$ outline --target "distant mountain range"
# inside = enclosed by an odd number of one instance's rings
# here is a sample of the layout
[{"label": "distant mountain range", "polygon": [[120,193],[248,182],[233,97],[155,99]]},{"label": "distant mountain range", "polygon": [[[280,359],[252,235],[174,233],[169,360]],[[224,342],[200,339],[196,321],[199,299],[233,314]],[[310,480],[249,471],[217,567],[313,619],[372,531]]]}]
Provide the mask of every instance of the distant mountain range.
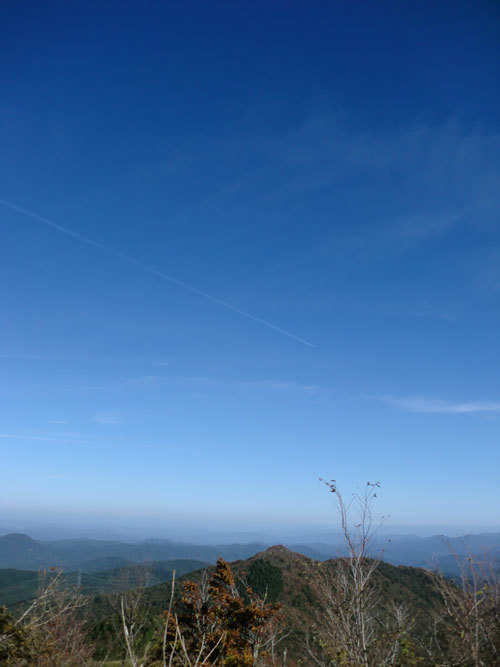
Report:
[{"label": "distant mountain range", "polygon": [[[433,570],[439,569],[446,573],[453,574],[457,573],[457,564],[456,560],[471,555],[492,563],[500,564],[500,533],[484,533],[480,534],[471,534],[453,538],[444,536],[422,537],[411,535],[382,536],[376,540],[369,554],[391,564],[419,567]],[[343,550],[324,544],[311,544],[304,547],[314,550],[322,555],[324,559],[343,555]],[[314,558],[307,551],[302,551],[300,546],[294,546],[294,550]]]},{"label": "distant mountain range", "polygon": [[245,559],[267,547],[262,544],[238,544],[214,546],[186,544],[167,540],[151,539],[136,543],[87,539],[76,539],[46,542],[36,541],[24,534],[11,533],[0,538],[0,568],[14,568],[28,570],[36,570],[47,567],[60,567],[66,570],[80,570],[84,572],[94,572],[132,563],[141,563],[171,560],[193,560],[205,563],[214,563],[219,555],[228,560]]},{"label": "distant mountain range", "polygon": [[[229,561],[246,559],[270,546],[260,543],[208,545],[199,545],[160,539],[150,539],[136,543],[87,539],[76,539],[53,541],[37,541],[24,534],[11,533],[0,538],[0,568],[12,568],[26,570],[34,570],[54,566],[69,571],[79,571],[89,573],[119,568],[134,563],[150,563],[177,560],[197,561],[203,563],[215,563],[219,555]],[[457,565],[454,553],[459,559],[472,554],[491,561],[497,568],[500,564],[500,533],[484,533],[456,538],[404,536],[380,537],[370,553],[391,564],[421,567],[432,569],[439,568],[450,574],[457,574]],[[324,560],[343,555],[343,547],[322,543],[286,544],[289,549],[316,560]]]}]

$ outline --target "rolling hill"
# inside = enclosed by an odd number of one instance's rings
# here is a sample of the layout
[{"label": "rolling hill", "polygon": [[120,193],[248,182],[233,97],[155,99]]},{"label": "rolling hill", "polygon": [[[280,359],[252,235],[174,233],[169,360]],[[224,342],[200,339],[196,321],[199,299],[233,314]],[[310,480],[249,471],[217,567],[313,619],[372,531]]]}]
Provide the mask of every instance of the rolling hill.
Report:
[{"label": "rolling hill", "polygon": [[[154,586],[166,581],[170,581],[174,570],[179,577],[195,570],[205,567],[209,564],[199,561],[178,559],[170,561],[162,561],[143,564],[128,564],[124,566],[107,570],[100,570],[93,572],[69,572],[64,576],[67,586],[78,586],[82,594],[89,596],[99,594],[114,593],[142,586]],[[9,568],[0,570],[0,605],[11,607],[30,600],[35,596],[39,587],[39,572]]]}]

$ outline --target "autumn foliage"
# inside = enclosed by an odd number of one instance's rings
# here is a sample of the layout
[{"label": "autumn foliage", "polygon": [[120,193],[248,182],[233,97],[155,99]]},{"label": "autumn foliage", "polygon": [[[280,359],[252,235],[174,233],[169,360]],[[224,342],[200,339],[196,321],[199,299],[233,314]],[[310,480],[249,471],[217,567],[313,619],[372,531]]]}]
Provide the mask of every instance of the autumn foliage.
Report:
[{"label": "autumn foliage", "polygon": [[[249,586],[241,590],[237,586],[229,564],[220,557],[213,572],[200,582],[188,581],[183,584],[181,594],[172,611],[165,613],[166,632],[163,648],[164,659],[168,658],[167,664],[184,665],[246,667],[267,664],[272,657],[276,643],[281,619],[279,613],[280,605],[272,605],[255,595]],[[162,664],[158,660],[149,664]]]}]

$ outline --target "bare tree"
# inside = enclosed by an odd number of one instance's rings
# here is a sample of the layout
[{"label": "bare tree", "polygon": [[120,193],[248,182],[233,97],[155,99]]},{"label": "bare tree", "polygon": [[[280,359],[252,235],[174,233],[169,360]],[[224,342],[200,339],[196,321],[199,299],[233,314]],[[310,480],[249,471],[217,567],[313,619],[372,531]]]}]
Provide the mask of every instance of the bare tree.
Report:
[{"label": "bare tree", "polygon": [[317,664],[370,666],[395,664],[401,650],[400,641],[407,629],[409,615],[406,608],[385,604],[376,585],[375,574],[380,562],[379,557],[372,556],[376,550],[376,538],[385,518],[374,521],[373,509],[380,483],[367,482],[362,493],[354,493],[347,503],[334,480],[321,480],[335,497],[340,520],[341,533],[345,555],[321,565],[318,588],[321,610],[312,637],[308,638],[308,653]]},{"label": "bare tree", "polygon": [[[500,588],[498,574],[485,558],[470,554],[462,559],[448,542],[448,546],[460,573],[458,581],[445,577],[442,572],[438,574],[437,586],[444,603],[446,632],[436,633],[434,644],[443,657],[446,665],[472,665],[476,666],[500,664]],[[442,620],[437,626],[443,626]]]},{"label": "bare tree", "polygon": [[40,573],[40,583],[38,593],[21,615],[16,619],[16,626],[24,628],[29,632],[33,643],[37,647],[33,665],[87,665],[91,662],[93,647],[86,634],[86,619],[83,609],[88,602],[77,587],[69,586],[62,570],[53,568]]},{"label": "bare tree", "polygon": [[142,667],[146,658],[148,647],[145,643],[145,634],[148,628],[150,620],[150,611],[145,599],[145,590],[150,584],[152,569],[143,565],[138,565],[134,567],[127,567],[122,569],[116,586],[120,592],[110,596],[109,600],[114,613],[115,634],[120,638],[127,659],[133,667]]}]

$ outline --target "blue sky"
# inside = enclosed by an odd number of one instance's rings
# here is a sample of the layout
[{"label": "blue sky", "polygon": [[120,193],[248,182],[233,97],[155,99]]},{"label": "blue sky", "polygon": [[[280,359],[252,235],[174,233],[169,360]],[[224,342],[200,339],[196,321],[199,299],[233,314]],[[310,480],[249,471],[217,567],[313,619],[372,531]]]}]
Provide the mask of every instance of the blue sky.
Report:
[{"label": "blue sky", "polygon": [[371,479],[382,482],[379,510],[395,525],[499,528],[500,394],[499,380],[500,212],[500,12],[495,2],[455,2],[236,2],[4,3],[2,10],[1,229],[0,429],[2,517],[25,515],[139,517],[249,523],[324,523],[334,515],[331,500],[317,477],[335,478],[347,493]]}]

